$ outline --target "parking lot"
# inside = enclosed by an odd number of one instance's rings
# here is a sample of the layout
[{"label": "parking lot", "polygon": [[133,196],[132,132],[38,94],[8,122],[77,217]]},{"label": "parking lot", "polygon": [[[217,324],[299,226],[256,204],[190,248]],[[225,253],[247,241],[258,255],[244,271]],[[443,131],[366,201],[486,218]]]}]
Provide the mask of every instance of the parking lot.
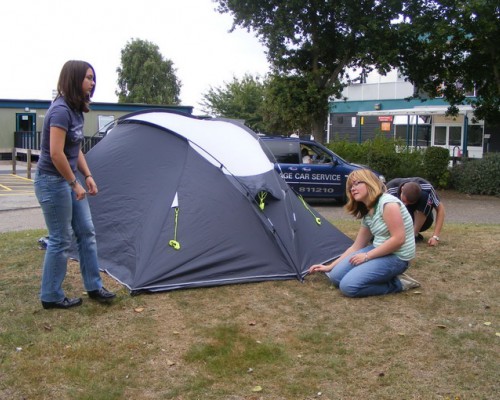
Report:
[{"label": "parking lot", "polygon": [[33,195],[34,193],[32,180],[18,175],[3,173],[5,174],[0,174],[0,196],[16,196]]},{"label": "parking lot", "polygon": [[38,207],[38,203],[35,197],[32,179],[28,179],[26,168],[16,168],[16,174],[12,174],[12,168],[10,164],[0,164],[0,210],[7,210],[25,208]]},{"label": "parking lot", "polygon": [[32,180],[27,178],[26,169],[17,169],[17,174],[12,174],[12,168],[10,164],[0,164],[0,232],[17,231],[29,229],[44,229],[45,227],[43,216],[34,192]]}]

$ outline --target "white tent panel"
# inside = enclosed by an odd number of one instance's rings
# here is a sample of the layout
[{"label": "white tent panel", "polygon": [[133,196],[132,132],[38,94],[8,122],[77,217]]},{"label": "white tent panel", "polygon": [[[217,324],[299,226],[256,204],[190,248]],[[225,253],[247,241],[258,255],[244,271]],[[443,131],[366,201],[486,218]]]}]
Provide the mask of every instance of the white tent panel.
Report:
[{"label": "white tent panel", "polygon": [[173,113],[153,112],[152,113],[133,115],[129,119],[144,121],[173,131],[189,140],[196,151],[213,164],[217,166],[221,164],[226,168],[225,173],[229,172],[236,176],[252,176],[262,174],[271,170],[275,167],[267,158],[258,141],[251,135],[232,123],[224,121],[191,118]]}]

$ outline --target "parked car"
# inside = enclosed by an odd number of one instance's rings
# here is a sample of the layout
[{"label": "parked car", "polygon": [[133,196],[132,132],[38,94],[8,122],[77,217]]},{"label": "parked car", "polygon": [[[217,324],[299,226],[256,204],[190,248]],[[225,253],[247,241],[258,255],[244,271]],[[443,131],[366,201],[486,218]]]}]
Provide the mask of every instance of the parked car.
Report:
[{"label": "parked car", "polygon": [[[262,146],[270,158],[275,163],[275,167],[288,184],[300,195],[306,198],[331,198],[341,202],[346,202],[346,183],[348,175],[354,170],[367,167],[361,165],[350,163],[339,156],[321,144],[314,141],[300,138],[268,136],[260,136]],[[384,183],[386,178],[375,171],[374,171]]]}]

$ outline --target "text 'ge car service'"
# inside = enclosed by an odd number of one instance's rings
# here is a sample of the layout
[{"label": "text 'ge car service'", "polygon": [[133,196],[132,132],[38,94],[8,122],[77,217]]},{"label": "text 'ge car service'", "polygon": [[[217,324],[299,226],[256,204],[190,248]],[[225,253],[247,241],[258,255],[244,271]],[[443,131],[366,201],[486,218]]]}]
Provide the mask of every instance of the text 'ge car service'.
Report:
[{"label": "text 'ge car service'", "polygon": [[[264,148],[274,156],[276,163],[276,168],[284,179],[296,192],[304,197],[319,198],[331,198],[341,202],[345,202],[346,196],[346,183],[348,175],[354,170],[366,167],[350,163],[340,157],[324,146],[312,140],[296,138],[264,136],[260,138]],[[376,173],[382,181],[386,181],[383,176]]]}]

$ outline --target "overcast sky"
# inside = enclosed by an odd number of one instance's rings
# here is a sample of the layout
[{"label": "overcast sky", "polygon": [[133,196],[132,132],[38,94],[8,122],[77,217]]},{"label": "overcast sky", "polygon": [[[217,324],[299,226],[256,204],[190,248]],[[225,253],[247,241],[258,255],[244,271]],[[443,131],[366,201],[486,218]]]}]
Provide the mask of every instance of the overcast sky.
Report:
[{"label": "overcast sky", "polygon": [[146,40],[158,45],[161,54],[172,61],[182,85],[180,96],[182,105],[190,105],[198,109],[202,96],[211,86],[218,87],[236,77],[241,78],[244,74],[263,75],[268,72],[265,50],[254,35],[240,29],[229,34],[233,18],[227,14],[221,15],[215,11],[216,4],[209,0],[88,0],[84,1],[68,0],[3,0],[0,15],[0,99],[27,99],[50,100],[62,66],[68,59],[80,59],[90,62],[96,70],[97,85],[93,100],[100,102],[116,102],[117,78],[116,68],[120,66],[121,51],[132,38]]}]

